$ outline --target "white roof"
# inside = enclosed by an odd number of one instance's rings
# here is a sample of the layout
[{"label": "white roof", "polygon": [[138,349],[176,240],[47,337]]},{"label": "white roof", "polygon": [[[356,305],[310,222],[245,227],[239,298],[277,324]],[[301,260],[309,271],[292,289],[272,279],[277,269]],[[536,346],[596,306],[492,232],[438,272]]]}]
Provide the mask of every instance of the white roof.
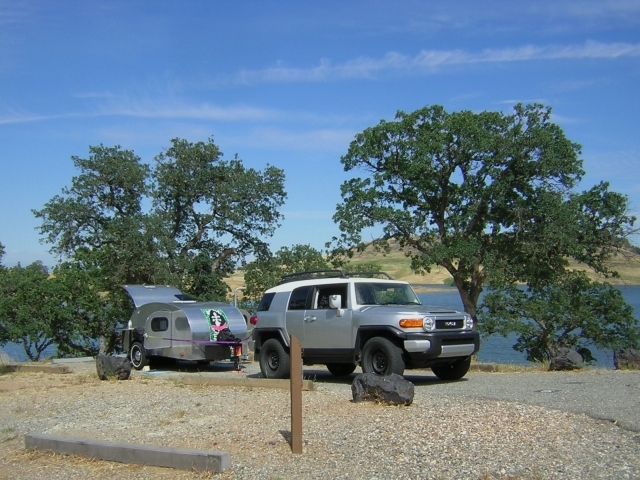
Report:
[{"label": "white roof", "polygon": [[352,277],[345,278],[337,277],[331,277],[329,278],[322,278],[299,280],[280,284],[267,290],[266,293],[272,293],[287,292],[302,286],[317,285],[326,285],[362,282],[377,283],[400,284],[407,284],[406,281],[384,279],[378,278]]}]

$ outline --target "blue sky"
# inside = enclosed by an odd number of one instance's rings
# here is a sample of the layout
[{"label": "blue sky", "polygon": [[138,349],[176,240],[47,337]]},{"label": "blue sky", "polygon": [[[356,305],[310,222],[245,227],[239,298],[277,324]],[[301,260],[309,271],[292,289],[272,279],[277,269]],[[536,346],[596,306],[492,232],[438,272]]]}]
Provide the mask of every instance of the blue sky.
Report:
[{"label": "blue sky", "polygon": [[640,212],[640,1],[467,1],[445,2],[407,1],[188,1],[0,1],[0,242],[6,246],[4,265],[40,260],[50,267],[55,263],[36,231],[39,221],[31,214],[69,184],[76,173],[70,156],[87,157],[89,145],[123,146],[150,163],[176,136],[194,142],[212,137],[228,159],[237,153],[247,167],[262,169],[269,163],[285,170],[288,199],[282,211],[286,219],[270,241],[273,250],[300,243],[321,249],[338,231],[331,218],[340,199],[339,186],[348,177],[339,161],[355,134],[402,110],[409,112],[436,103],[450,110],[510,110],[515,103],[540,102],[553,107],[553,117],[570,139],[582,145],[585,175],[581,190],[605,179],[612,189],[628,195],[633,211]]}]

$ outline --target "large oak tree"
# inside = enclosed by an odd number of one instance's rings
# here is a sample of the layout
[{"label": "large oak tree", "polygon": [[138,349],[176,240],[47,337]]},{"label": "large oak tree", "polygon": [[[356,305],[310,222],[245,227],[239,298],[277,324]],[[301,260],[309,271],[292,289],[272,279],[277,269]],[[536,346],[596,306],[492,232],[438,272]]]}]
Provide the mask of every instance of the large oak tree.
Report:
[{"label": "large oak tree", "polygon": [[245,167],[240,159],[225,160],[213,140],[193,143],[175,137],[168,149],[157,155],[152,165],[147,164],[131,151],[120,147],[90,146],[88,158],[71,157],[79,172],[64,189],[33,214],[41,220],[40,232],[51,246],[51,252],[78,265],[82,270],[90,273],[97,282],[97,288],[103,293],[105,305],[121,305],[123,301],[119,284],[171,284],[202,300],[225,300],[229,289],[223,281],[250,255],[262,255],[268,248],[265,240],[272,235],[282,217],[279,211],[286,197],[283,171],[268,164],[262,171]]},{"label": "large oak tree", "polygon": [[411,113],[398,112],[395,121],[382,121],[358,134],[341,160],[346,171],[364,171],[364,176],[355,176],[341,185],[343,203],[339,204],[334,218],[343,233],[333,241],[334,257],[349,256],[355,248],[363,248],[362,231],[372,227],[382,227],[384,235],[373,243],[381,248],[389,248],[388,239],[395,238],[410,257],[414,271],[429,271],[432,265],[442,266],[450,273],[467,312],[478,319],[478,301],[484,285],[490,282],[496,289],[522,282],[539,290],[559,283],[566,273],[571,258],[606,276],[617,274],[608,268],[607,260],[616,252],[635,219],[627,214],[628,202],[626,197],[610,190],[605,182],[583,192],[574,191],[583,176],[580,146],[567,138],[561,128],[550,120],[551,108],[537,105],[516,105],[512,113],[463,111],[450,113],[440,106],[426,107]]}]

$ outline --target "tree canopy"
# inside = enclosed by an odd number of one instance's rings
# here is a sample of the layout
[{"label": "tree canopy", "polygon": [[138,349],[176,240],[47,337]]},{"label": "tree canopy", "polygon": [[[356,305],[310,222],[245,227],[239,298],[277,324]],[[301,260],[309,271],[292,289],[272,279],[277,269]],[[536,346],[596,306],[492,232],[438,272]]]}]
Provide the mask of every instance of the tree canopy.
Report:
[{"label": "tree canopy", "polygon": [[13,342],[23,346],[26,356],[36,362],[51,345],[56,345],[59,356],[95,355],[100,349],[96,339],[100,336],[110,336],[113,330],[111,322],[107,320],[112,309],[105,305],[94,287],[95,283],[89,274],[71,264],[61,264],[51,272],[39,261],[25,267],[19,265],[5,269],[0,276],[0,343]]},{"label": "tree canopy", "polygon": [[[278,210],[285,200],[283,171],[269,165],[262,171],[244,167],[240,159],[222,160],[222,154],[213,141],[192,143],[177,138],[172,140],[172,146],[157,156],[153,169],[132,152],[119,147],[90,147],[90,158],[71,157],[80,174],[72,179],[71,185],[49,201],[41,210],[34,210],[34,215],[42,220],[40,231],[54,254],[81,262],[85,268],[96,268],[110,291],[117,284],[138,283],[171,283],[198,297],[224,298],[227,292],[222,282],[248,254],[259,254],[268,249],[264,239],[272,234],[282,218]],[[147,211],[142,207],[151,204]]]},{"label": "tree canopy", "polygon": [[640,339],[640,332],[633,316],[633,308],[624,301],[620,290],[606,283],[590,281],[584,271],[568,271],[554,283],[532,285],[526,289],[514,284],[504,285],[500,288],[491,290],[483,299],[484,309],[479,313],[484,335],[496,333],[506,336],[512,332],[516,333],[517,339],[514,349],[527,354],[527,360],[535,362],[547,362],[557,353],[559,348],[566,347],[576,350],[587,363],[595,360],[591,350],[592,346],[614,350],[622,350],[637,344]]},{"label": "tree canopy", "polygon": [[[148,165],[130,150],[102,145],[89,147],[89,158],[71,157],[79,172],[62,191],[33,214],[41,220],[40,231],[53,254],[76,265],[93,278],[106,306],[122,305],[120,284],[170,284],[201,300],[225,300],[229,292],[224,280],[250,255],[263,255],[269,250],[266,240],[278,226],[282,217],[279,211],[286,197],[283,171],[270,165],[261,170],[245,167],[237,156],[227,161],[213,140],[193,143],[175,137],[170,147],[156,156],[154,165]],[[127,317],[104,319],[113,328],[117,321],[127,321]],[[100,328],[104,335],[109,328]]]},{"label": "tree canopy", "polygon": [[372,227],[383,227],[383,237],[373,243],[380,248],[389,248],[388,239],[395,238],[410,257],[414,271],[429,271],[432,265],[443,266],[451,275],[466,311],[477,319],[479,298],[486,282],[497,288],[523,283],[539,290],[559,282],[565,274],[571,258],[606,276],[617,274],[608,268],[607,261],[616,251],[635,220],[628,212],[628,201],[625,196],[611,191],[605,182],[579,193],[574,190],[583,176],[581,146],[569,140],[559,126],[550,121],[552,109],[536,104],[527,106],[516,105],[512,113],[464,111],[449,113],[440,106],[425,107],[412,113],[397,112],[395,121],[382,121],[358,134],[341,160],[346,171],[364,170],[364,177],[355,176],[341,185],[343,203],[338,205],[334,217],[342,234],[333,240],[333,255],[338,258],[351,256],[354,248],[363,248],[362,231]]},{"label": "tree canopy", "polygon": [[258,258],[246,266],[244,270],[244,278],[246,286],[244,297],[253,302],[259,302],[265,290],[278,284],[282,275],[311,270],[320,270],[329,268],[329,263],[322,253],[309,245],[298,245],[290,247],[282,247],[277,252]]}]

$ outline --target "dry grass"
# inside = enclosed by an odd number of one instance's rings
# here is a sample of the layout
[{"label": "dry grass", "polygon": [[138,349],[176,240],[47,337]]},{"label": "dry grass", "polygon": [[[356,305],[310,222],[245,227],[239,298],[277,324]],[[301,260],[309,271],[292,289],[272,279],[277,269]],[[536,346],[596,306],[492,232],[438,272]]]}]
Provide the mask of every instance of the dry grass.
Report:
[{"label": "dry grass", "polygon": [[[403,280],[413,284],[444,284],[445,280],[452,278],[444,268],[434,265],[429,273],[423,275],[415,274],[410,267],[410,259],[399,250],[397,244],[391,244],[395,248],[388,254],[377,252],[370,246],[363,252],[355,254],[351,262],[356,265],[364,263],[376,263],[380,266],[382,271],[389,273],[394,279]],[[586,271],[591,280],[606,281],[614,285],[640,285],[640,255],[626,251],[611,259],[610,266],[620,274],[620,279],[605,279],[592,272],[588,267],[574,262],[570,263],[571,268]],[[232,293],[237,287],[244,286],[243,270],[237,270],[226,282]]]}]

